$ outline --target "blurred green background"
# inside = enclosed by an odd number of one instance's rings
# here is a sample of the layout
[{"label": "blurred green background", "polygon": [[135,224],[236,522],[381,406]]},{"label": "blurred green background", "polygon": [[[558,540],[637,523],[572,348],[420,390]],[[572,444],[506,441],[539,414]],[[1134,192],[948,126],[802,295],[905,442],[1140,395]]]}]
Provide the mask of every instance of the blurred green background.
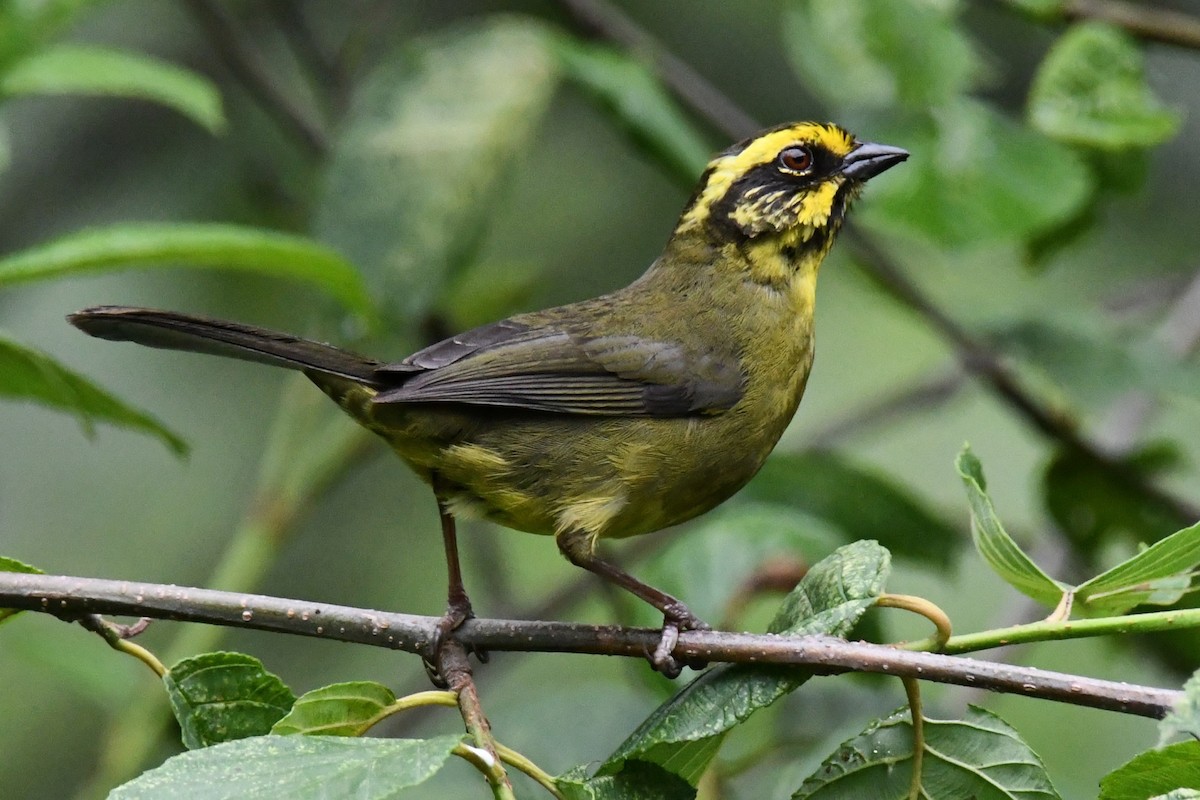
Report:
[{"label": "blurred green background", "polygon": [[[85,337],[63,322],[66,312],[107,302],[184,310],[348,341],[356,328],[330,323],[329,302],[309,286],[260,276],[182,268],[108,273],[7,287],[0,291],[0,327],[151,413],[191,443],[190,457],[176,458],[154,438],[102,425],[92,439],[62,413],[22,402],[0,404],[0,553],[57,573],[205,586],[248,508],[288,375],[243,364],[110,344]],[[219,136],[159,104],[121,99],[72,96],[6,97],[0,109],[8,165],[0,175],[0,253],[12,253],[81,229],[128,221],[222,221],[309,233],[324,196],[329,159],[297,142],[231,72],[189,4],[156,0],[88,3],[54,39],[118,47],[156,56],[211,77],[219,88],[229,125]],[[1149,341],[1196,272],[1200,206],[1200,57],[1185,48],[1150,43],[1144,50],[1149,84],[1183,121],[1163,145],[1081,156],[1099,174],[1135,172],[1124,191],[1106,189],[1071,236],[1063,219],[1032,236],[948,242],[904,226],[896,206],[923,204],[899,172],[956,154],[944,129],[934,148],[909,140],[916,101],[900,92],[866,111],[847,103],[843,122],[861,136],[910,148],[913,160],[870,187],[851,221],[878,233],[908,274],[954,318],[981,332],[1024,321],[1121,331],[1111,342]],[[1071,545],[1044,511],[1042,472],[1053,448],[993,395],[967,379],[942,401],[826,437],[831,427],[918,381],[955,372],[953,352],[923,320],[888,297],[836,247],[819,288],[818,355],[803,405],[779,449],[801,452],[819,437],[843,457],[900,485],[960,531],[948,567],[900,554],[890,590],[926,596],[945,607],[960,632],[999,626],[1041,614],[986,569],[969,548],[966,506],[952,460],[966,440],[983,459],[1000,516],[1058,576],[1131,550],[1135,535]],[[578,299],[626,284],[656,257],[689,193],[660,161],[635,145],[605,106],[568,80],[558,88],[502,179],[468,259],[473,282],[456,297],[500,314]],[[147,672],[80,629],[26,613],[0,631],[0,795],[6,798],[68,797],[104,790],[112,724],[153,682]],[[262,593],[429,614],[441,611],[444,589],[436,512],[427,489],[375,444],[300,520],[258,587]],[[506,11],[575,30],[559,3],[480,2],[221,3],[272,80],[334,138],[363,77],[397,48]],[[477,673],[486,709],[502,739],[552,772],[603,758],[672,688],[639,663],[580,656],[498,654]],[[805,3],[622,2],[630,16],[765,125],[838,111],[795,49],[808,46],[793,26]],[[788,756],[731,779],[726,797],[785,797],[837,743],[904,701],[899,683],[842,677],[811,683],[728,742],[731,759],[773,740]],[[930,686],[929,711],[949,717],[980,701],[1012,723],[1044,759],[1063,797],[1091,796],[1098,778],[1156,740],[1153,722],[1078,708]],[[556,613],[590,622],[632,618],[564,562],[549,541],[472,523],[461,535],[468,586],[481,615],[520,614],[560,587],[577,582],[582,603]],[[978,53],[974,99],[1009,119],[1022,120],[1033,75],[1063,29],[993,2],[918,3],[948,17]],[[297,692],[339,680],[376,679],[399,690],[422,685],[419,659],[387,651],[230,631],[220,646],[256,654]],[[1129,429],[1111,415],[1135,373],[1109,367],[1099,346],[1063,367],[1063,350],[1012,336],[1014,358],[1038,395],[1078,416],[1094,438],[1118,442]],[[1141,643],[1083,641],[1036,646],[1011,655],[1024,663],[1147,684],[1177,686],[1195,650],[1164,658]],[[1199,383],[1185,361],[1176,374],[1142,377],[1169,386],[1134,442],[1168,441],[1177,460],[1162,484],[1196,502]],[[412,797],[484,796],[471,769],[458,764]],[[711,574],[668,577],[696,607],[733,590]],[[402,357],[439,318],[396,320],[384,356]],[[315,72],[288,32],[293,13],[337,72]],[[452,712],[401,721],[405,733],[458,730]],[[925,632],[893,612],[876,618],[887,638],[917,637]],[[363,197],[407,191],[403,178],[381,172]],[[158,622],[138,641],[163,649],[181,625]],[[179,746],[169,732],[148,756],[154,764]],[[686,550],[689,532],[681,528],[656,543]],[[671,570],[670,560],[634,567],[639,574]],[[710,151],[729,141],[700,125]],[[769,601],[737,625],[762,624]],[[457,156],[467,163],[490,154],[467,146]],[[1157,4],[1199,14],[1194,3]]]}]

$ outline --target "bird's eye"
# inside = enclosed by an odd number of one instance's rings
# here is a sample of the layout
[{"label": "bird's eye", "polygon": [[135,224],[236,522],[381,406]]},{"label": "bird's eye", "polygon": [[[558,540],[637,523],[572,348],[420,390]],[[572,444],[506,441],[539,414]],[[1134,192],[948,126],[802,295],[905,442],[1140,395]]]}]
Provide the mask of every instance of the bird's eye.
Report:
[{"label": "bird's eye", "polygon": [[813,156],[810,148],[799,146],[794,146],[785,149],[780,153],[778,159],[782,167],[791,172],[802,173],[810,169],[813,162]]}]

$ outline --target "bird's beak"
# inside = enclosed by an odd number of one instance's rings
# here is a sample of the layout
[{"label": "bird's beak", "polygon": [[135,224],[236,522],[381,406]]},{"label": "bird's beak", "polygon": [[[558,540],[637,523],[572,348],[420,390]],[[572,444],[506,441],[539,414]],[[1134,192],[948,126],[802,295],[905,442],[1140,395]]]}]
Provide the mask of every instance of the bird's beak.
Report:
[{"label": "bird's beak", "polygon": [[909,152],[901,148],[869,142],[864,142],[844,157],[842,173],[853,180],[863,182],[906,160],[910,156]]}]

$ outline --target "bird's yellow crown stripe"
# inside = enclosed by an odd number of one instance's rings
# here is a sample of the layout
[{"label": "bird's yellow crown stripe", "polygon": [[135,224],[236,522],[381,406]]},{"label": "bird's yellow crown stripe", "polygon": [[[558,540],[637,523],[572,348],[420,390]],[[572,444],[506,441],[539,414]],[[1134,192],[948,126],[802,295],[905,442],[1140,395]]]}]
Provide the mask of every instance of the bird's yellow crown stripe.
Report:
[{"label": "bird's yellow crown stripe", "polygon": [[845,155],[853,149],[856,140],[846,131],[836,125],[816,123],[800,123],[768,132],[748,142],[745,147],[731,154],[718,157],[710,163],[708,179],[696,200],[680,220],[678,230],[685,230],[706,221],[714,205],[727,194],[733,183],[753,168],[773,161],[785,147],[801,142],[815,143],[838,155]]}]

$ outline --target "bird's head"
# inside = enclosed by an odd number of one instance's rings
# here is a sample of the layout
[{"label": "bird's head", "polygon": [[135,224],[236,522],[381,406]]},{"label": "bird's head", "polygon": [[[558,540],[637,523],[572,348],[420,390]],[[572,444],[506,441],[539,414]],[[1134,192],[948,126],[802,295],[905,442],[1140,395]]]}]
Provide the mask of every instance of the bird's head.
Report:
[{"label": "bird's head", "polygon": [[909,154],[904,149],[857,140],[852,134],[833,124],[805,122],[777,126],[737,143],[715,157],[707,167],[694,194],[681,217],[676,234],[699,229],[721,241],[780,236],[785,247],[802,247],[808,243],[825,250],[843,220],[848,205],[868,179],[905,160]]}]

